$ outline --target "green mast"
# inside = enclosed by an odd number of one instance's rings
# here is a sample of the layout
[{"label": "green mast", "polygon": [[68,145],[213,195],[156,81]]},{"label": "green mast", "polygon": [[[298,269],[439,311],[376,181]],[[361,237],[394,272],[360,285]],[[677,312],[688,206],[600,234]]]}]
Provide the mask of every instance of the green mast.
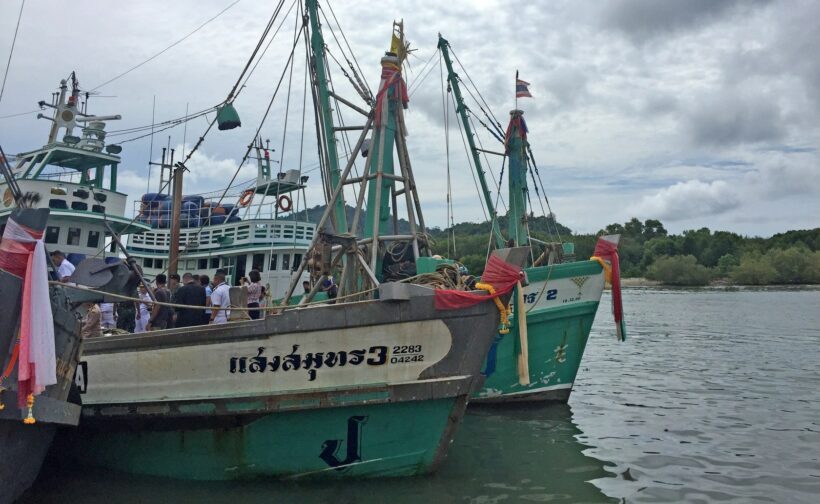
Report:
[{"label": "green mast", "polygon": [[515,246],[529,246],[529,239],[527,225],[527,219],[526,194],[528,190],[526,177],[527,173],[527,164],[526,149],[528,144],[526,138],[526,127],[523,117],[523,110],[514,110],[510,112],[511,117],[506,140],[506,153],[508,157],[509,171],[508,177],[509,193],[508,229],[510,238],[515,241]]},{"label": "green mast", "polygon": [[492,233],[495,239],[496,245],[499,249],[505,247],[506,243],[501,233],[497,220],[496,210],[493,203],[491,194],[488,187],[478,151],[475,142],[470,123],[468,119],[467,109],[462,97],[458,75],[454,72],[449,52],[449,42],[439,34],[438,47],[442,53],[447,68],[448,76],[448,80],[453,91],[457,106],[457,111],[459,114],[464,127],[485,202],[489,211],[492,228]]},{"label": "green mast", "polygon": [[[395,79],[392,83],[386,82],[383,76],[379,92],[387,95],[377,113],[381,112],[381,117],[376,117],[377,124],[374,129],[369,156],[371,160],[369,164],[369,174],[375,182],[368,185],[367,208],[368,213],[372,213],[365,222],[364,233],[365,237],[390,234],[391,197],[395,174],[394,165],[394,150],[397,132],[396,109],[399,100],[398,91],[400,79]],[[401,63],[398,57],[389,53],[381,59],[382,68],[391,68],[398,67],[399,73]],[[387,90],[381,89],[387,85]]]},{"label": "green mast", "polygon": [[[330,94],[324,52],[325,45],[319,21],[317,0],[307,0],[306,5],[310,22],[312,61],[314,65],[314,78],[318,93],[319,104],[317,111],[321,125],[326,147],[325,160],[328,169],[330,187],[325,188],[328,200],[335,189],[341,182],[341,173],[339,166],[336,139],[330,103]],[[344,233],[348,230],[344,198],[339,197],[335,203],[334,213],[335,229],[339,232]]]}]

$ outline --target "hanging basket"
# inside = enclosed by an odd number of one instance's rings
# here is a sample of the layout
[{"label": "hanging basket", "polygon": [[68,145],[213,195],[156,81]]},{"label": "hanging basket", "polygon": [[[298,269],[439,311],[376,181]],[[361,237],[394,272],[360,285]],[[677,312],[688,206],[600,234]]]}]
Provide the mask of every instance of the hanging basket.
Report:
[{"label": "hanging basket", "polygon": [[237,112],[232,103],[227,103],[217,109],[217,122],[219,130],[230,130],[241,126],[241,122]]}]

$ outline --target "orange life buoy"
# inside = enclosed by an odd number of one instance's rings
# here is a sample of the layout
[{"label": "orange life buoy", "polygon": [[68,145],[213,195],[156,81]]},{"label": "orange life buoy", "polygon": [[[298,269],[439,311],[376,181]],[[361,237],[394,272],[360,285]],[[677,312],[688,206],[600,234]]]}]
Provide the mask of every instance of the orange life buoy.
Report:
[{"label": "orange life buoy", "polygon": [[281,195],[276,203],[281,211],[286,212],[290,211],[292,207],[292,202],[291,198],[287,195]]},{"label": "orange life buoy", "polygon": [[239,199],[238,203],[240,207],[245,207],[249,205],[252,200],[254,194],[254,190],[247,190],[242,193],[242,194]]}]

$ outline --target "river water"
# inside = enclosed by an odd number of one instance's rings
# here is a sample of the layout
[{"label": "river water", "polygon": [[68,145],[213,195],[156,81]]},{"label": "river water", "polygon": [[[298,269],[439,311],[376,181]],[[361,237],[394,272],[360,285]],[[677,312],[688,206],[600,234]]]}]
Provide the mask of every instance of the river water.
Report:
[{"label": "river water", "polygon": [[625,344],[614,341],[608,293],[604,297],[569,405],[470,410],[444,465],[436,475],[408,479],[287,482],[195,483],[125,475],[79,468],[59,471],[47,467],[24,503],[66,502],[105,503],[167,502],[296,503],[384,503],[629,502],[747,502],[820,503],[820,289],[727,289],[675,290],[627,289],[623,295],[629,336]]}]

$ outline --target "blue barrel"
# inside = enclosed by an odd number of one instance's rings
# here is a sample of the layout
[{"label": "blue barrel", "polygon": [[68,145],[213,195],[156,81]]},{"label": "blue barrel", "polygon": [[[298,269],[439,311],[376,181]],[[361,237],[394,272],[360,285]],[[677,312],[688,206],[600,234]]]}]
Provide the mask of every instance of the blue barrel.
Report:
[{"label": "blue barrel", "polygon": [[230,223],[237,222],[241,221],[241,218],[238,216],[234,214],[232,214],[227,218],[227,222]]},{"label": "blue barrel", "polygon": [[192,201],[183,201],[181,207],[181,212],[183,215],[188,214],[198,214],[199,210],[199,205]]},{"label": "blue barrel", "polygon": [[121,259],[118,257],[106,257],[104,260],[105,264],[113,264],[121,262]]},{"label": "blue barrel", "polygon": [[210,218],[210,225],[215,225],[222,224],[226,221],[226,216],[224,215],[212,215]]},{"label": "blue barrel", "polygon": [[185,202],[190,202],[195,203],[197,207],[202,207],[205,201],[203,197],[198,195],[192,195],[190,196],[185,196],[182,198],[183,206]]},{"label": "blue barrel", "polygon": [[142,196],[142,202],[153,208],[158,207],[160,202],[168,200],[169,196],[167,194],[157,193],[147,193]]}]

